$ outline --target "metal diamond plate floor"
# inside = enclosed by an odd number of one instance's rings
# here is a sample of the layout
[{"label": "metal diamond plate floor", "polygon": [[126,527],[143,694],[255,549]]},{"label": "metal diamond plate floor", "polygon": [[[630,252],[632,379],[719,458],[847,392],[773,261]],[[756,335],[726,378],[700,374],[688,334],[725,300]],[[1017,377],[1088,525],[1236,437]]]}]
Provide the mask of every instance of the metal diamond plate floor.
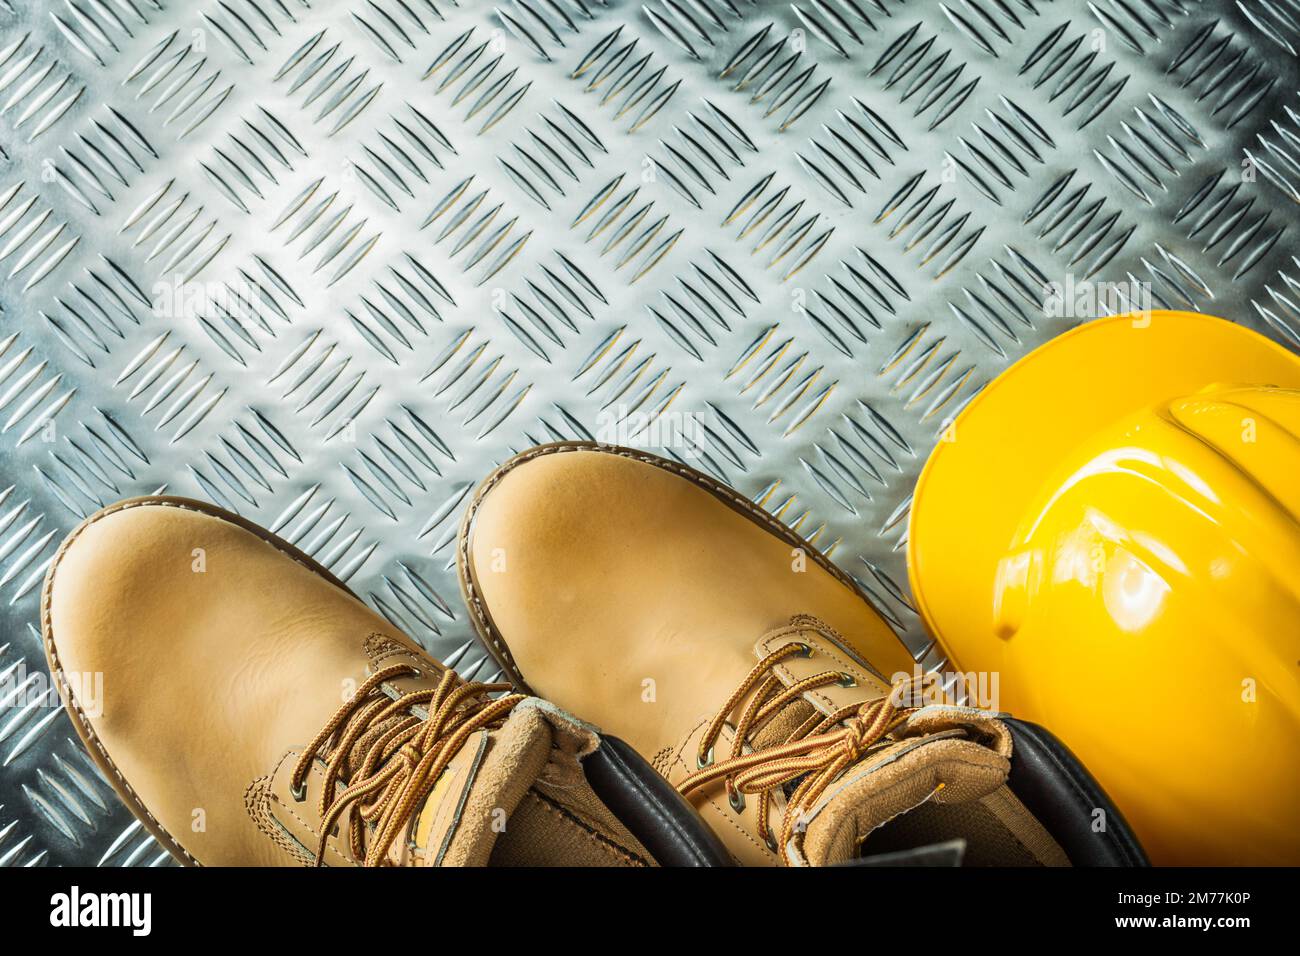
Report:
[{"label": "metal diamond plate floor", "polygon": [[452,536],[468,490],[492,465],[533,442],[591,436],[654,444],[737,487],[810,537],[861,582],[918,656],[930,657],[908,597],[903,548],[912,482],[947,420],[1010,361],[1086,316],[1150,304],[1222,313],[1300,348],[1300,101],[1300,4],[1293,0],[793,0],[499,0],[199,0],[0,0],[0,770],[0,864],[166,864],[82,753],[67,719],[46,698],[37,627],[39,581],[60,539],[83,515],[119,497],[162,490],[208,499],[272,527],[331,567],[380,612],[465,673],[488,674],[455,588]]}]

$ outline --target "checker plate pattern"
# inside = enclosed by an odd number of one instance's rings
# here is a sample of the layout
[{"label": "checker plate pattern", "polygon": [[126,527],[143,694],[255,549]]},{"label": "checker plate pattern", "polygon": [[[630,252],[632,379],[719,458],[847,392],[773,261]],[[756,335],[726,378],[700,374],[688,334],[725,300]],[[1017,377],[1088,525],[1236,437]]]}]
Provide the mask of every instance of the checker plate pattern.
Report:
[{"label": "checker plate pattern", "polygon": [[60,539],[82,516],[119,497],[162,490],[210,500],[272,527],[331,567],[380,612],[467,675],[492,676],[458,599],[452,551],[456,522],[470,488],[493,465],[535,441],[616,436],[661,448],[733,485],[812,539],[858,580],[920,659],[936,663],[909,602],[903,554],[911,486],[945,422],[1008,363],[1079,320],[1044,306],[1048,282],[1104,283],[1121,293],[1083,312],[1125,311],[1124,289],[1149,293],[1151,304],[1224,313],[1294,348],[1300,345],[1300,265],[1291,253],[1300,214],[1300,5],[1293,0],[760,0],[198,0],[0,0],[0,677],[0,864],[167,864],[83,755],[61,710],[29,699],[44,678],[37,626],[39,581]]}]

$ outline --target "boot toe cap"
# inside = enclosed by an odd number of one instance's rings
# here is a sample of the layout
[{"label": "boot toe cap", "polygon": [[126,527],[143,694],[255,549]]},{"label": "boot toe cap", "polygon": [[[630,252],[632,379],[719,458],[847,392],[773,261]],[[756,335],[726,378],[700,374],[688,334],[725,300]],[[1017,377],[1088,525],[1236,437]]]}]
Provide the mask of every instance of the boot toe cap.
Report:
[{"label": "boot toe cap", "polygon": [[177,506],[145,500],[126,502],[91,517],[70,536],[56,556],[46,579],[42,615],[47,638],[64,668],[99,671],[111,668],[116,660],[154,651],[150,644],[178,635],[177,625],[185,609],[175,586],[182,576],[194,576],[206,563],[205,525],[215,520]]}]

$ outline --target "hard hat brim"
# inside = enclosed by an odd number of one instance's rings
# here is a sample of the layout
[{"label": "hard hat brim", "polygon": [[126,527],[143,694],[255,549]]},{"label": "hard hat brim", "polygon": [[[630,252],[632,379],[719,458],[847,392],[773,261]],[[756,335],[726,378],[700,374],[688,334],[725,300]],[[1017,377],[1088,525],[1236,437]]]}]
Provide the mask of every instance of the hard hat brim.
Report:
[{"label": "hard hat brim", "polygon": [[1033,498],[1073,449],[1095,432],[1158,402],[1189,395],[1213,383],[1256,384],[1300,388],[1300,357],[1260,334],[1230,321],[1197,313],[1154,311],[1098,319],[1076,327],[1030,352],[992,381],[961,411],[929,457],[917,481],[909,519],[908,552],[909,580],[922,620],[953,663],[961,666],[964,643],[994,641],[993,599],[996,572]]}]

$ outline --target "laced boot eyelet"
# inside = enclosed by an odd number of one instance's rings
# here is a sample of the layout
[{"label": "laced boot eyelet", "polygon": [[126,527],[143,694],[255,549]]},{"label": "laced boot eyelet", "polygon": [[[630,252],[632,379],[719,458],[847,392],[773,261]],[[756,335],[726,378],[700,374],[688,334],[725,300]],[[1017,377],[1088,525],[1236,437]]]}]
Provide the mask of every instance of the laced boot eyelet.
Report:
[{"label": "laced boot eyelet", "polygon": [[770,827],[765,827],[764,834],[764,841],[768,849],[775,854],[780,852],[774,835]]},{"label": "laced boot eyelet", "polygon": [[728,787],[728,797],[729,803],[734,812],[739,814],[744,812],[746,804],[744,794],[734,787]]},{"label": "laced boot eyelet", "polygon": [[813,650],[811,646],[804,642],[795,642],[796,646],[801,649],[798,656],[805,658],[811,658],[813,655]]},{"label": "laced boot eyelet", "polygon": [[841,672],[839,675],[839,679],[838,683],[841,688],[852,688],[858,686],[858,683],[855,677],[845,672]]},{"label": "laced boot eyelet", "polygon": [[307,796],[307,789],[305,781],[300,784],[291,786],[290,794],[294,801],[300,803],[305,801]]},{"label": "laced boot eyelet", "polygon": [[697,769],[702,769],[711,765],[714,761],[714,747],[710,746],[706,754],[702,754],[697,751],[696,759],[697,761]]}]

